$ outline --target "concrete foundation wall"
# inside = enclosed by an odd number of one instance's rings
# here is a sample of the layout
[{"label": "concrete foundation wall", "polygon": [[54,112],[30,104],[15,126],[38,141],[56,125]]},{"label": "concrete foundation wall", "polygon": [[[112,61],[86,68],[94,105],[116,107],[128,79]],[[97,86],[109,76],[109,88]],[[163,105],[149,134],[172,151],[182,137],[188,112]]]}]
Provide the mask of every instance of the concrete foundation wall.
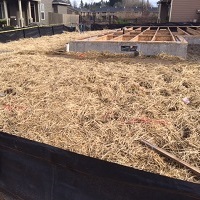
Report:
[{"label": "concrete foundation wall", "polygon": [[149,43],[141,42],[103,42],[99,42],[91,41],[93,42],[87,41],[88,42],[82,41],[73,41],[67,46],[67,50],[70,51],[79,52],[96,51],[101,52],[122,53],[127,53],[131,54],[132,52],[134,55],[134,52],[127,51],[123,51],[121,50],[122,46],[128,46],[133,47],[131,46],[136,46],[138,51],[140,55],[148,55],[146,56],[153,55],[158,55],[162,53],[164,53],[170,55],[181,57],[185,59],[187,56],[187,48],[188,44],[186,43],[173,43],[165,42],[160,43],[152,42],[153,43],[147,42]]},{"label": "concrete foundation wall", "polygon": [[195,44],[200,45],[200,36],[183,36],[183,37],[188,43],[189,44]]}]

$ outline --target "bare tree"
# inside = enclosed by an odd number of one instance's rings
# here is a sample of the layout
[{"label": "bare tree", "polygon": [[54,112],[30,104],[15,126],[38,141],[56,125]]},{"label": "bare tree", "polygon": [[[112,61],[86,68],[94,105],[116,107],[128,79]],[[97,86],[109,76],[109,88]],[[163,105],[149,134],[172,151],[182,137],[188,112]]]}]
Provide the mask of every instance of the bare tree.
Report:
[{"label": "bare tree", "polygon": [[123,6],[128,7],[135,6],[140,4],[141,0],[122,0],[122,2]]},{"label": "bare tree", "polygon": [[150,2],[148,1],[150,0],[122,0],[122,5],[126,7],[130,7],[135,6],[144,7],[142,6],[147,7],[148,7],[152,6]]},{"label": "bare tree", "polygon": [[72,5],[74,8],[77,8],[77,1],[75,0],[73,0]]}]

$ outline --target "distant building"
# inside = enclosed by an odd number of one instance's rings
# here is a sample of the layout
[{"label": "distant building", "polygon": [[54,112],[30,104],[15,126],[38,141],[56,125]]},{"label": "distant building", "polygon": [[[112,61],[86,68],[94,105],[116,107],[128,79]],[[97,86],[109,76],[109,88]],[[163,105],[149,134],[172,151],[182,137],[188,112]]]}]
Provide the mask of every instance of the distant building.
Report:
[{"label": "distant building", "polygon": [[136,7],[102,7],[98,9],[95,10],[96,20],[104,21],[109,20],[113,21],[112,20],[117,18],[122,19],[126,19],[128,20],[140,18],[144,15],[148,13],[148,16],[156,15],[157,17],[158,13],[158,8],[156,7],[149,7],[145,8],[134,6]]},{"label": "distant building", "polygon": [[159,9],[158,22],[164,23],[167,22],[200,22],[200,0],[160,0],[159,2],[158,0]]},{"label": "distant building", "polygon": [[93,19],[94,21],[93,16],[94,15],[92,11],[86,8],[75,8],[76,10],[79,14],[79,19],[80,23],[86,23],[90,24],[93,23]]},{"label": "distant building", "polygon": [[93,12],[90,10],[86,8],[74,8],[79,12],[80,16],[87,17],[87,16],[91,16]]},{"label": "distant building", "polygon": [[4,19],[7,21],[7,25],[22,27],[27,26],[34,23],[37,24],[47,24],[45,25],[54,24],[79,23],[79,16],[77,11],[72,8],[69,0],[14,0],[0,0],[0,19]]}]

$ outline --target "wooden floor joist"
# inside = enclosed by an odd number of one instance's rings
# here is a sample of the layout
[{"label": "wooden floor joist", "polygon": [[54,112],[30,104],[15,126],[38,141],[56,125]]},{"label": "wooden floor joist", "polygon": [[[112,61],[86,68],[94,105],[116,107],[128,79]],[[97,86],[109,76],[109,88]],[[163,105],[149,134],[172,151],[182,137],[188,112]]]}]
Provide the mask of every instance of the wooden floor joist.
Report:
[{"label": "wooden floor joist", "polygon": [[176,42],[176,37],[177,35],[188,36],[188,35],[195,36],[199,36],[200,38],[200,27],[192,27],[194,28],[188,27],[161,27],[157,26],[159,27],[137,27],[125,28],[122,30],[119,29],[112,33],[109,32],[109,33],[97,38],[94,38],[93,41],[133,41],[138,42],[136,41],[143,42],[153,41],[156,42]]}]

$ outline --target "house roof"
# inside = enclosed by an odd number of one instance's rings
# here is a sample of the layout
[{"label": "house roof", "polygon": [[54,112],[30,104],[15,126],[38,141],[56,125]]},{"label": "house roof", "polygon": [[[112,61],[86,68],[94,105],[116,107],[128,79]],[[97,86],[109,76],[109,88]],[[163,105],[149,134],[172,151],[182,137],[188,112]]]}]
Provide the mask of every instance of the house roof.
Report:
[{"label": "house roof", "polygon": [[92,11],[86,8],[73,8],[79,12],[92,12]]},{"label": "house roof", "polygon": [[53,4],[57,4],[64,5],[71,6],[70,0],[53,0],[52,3]]},{"label": "house roof", "polygon": [[157,3],[157,4],[164,3],[171,3],[171,0],[159,0]]}]

